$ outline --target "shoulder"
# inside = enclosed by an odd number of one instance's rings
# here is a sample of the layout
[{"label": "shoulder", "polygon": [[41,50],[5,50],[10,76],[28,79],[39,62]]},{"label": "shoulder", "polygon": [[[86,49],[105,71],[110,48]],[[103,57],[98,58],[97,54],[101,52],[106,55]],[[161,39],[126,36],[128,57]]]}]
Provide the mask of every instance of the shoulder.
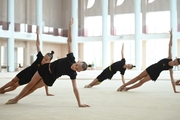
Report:
[{"label": "shoulder", "polygon": [[74,55],[71,51],[71,53],[69,53],[68,52],[67,57],[72,56],[74,57]]},{"label": "shoulder", "polygon": [[125,58],[122,58],[121,61],[124,62],[126,61]]},{"label": "shoulder", "polygon": [[40,50],[37,54],[37,56],[43,56]]}]

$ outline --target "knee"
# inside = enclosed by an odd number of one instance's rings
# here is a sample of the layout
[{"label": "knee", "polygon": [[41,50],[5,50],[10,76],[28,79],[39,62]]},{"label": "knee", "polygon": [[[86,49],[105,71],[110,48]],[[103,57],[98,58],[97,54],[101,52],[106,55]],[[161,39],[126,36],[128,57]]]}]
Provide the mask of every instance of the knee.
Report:
[{"label": "knee", "polygon": [[144,84],[144,81],[140,80],[139,83],[140,85]]},{"label": "knee", "polygon": [[11,82],[15,83],[18,82],[18,78],[14,77],[16,78],[13,78]]},{"label": "knee", "polygon": [[18,84],[15,84],[11,87],[14,91],[19,85]]}]

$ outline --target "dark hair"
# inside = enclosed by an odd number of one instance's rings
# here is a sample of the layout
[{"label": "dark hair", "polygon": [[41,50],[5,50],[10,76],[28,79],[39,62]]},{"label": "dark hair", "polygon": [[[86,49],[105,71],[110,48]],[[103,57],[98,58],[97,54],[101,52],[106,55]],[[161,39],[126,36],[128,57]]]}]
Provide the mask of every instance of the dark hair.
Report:
[{"label": "dark hair", "polygon": [[137,66],[133,65],[132,66],[130,69],[132,69],[132,68]]},{"label": "dark hair", "polygon": [[84,72],[86,70],[88,66],[86,62],[82,61],[82,63],[81,61],[83,70]]},{"label": "dark hair", "polygon": [[88,64],[87,67],[92,67],[92,64]]},{"label": "dark hair", "polygon": [[51,53],[47,53],[46,56],[47,54],[50,58],[50,60],[52,60],[54,52],[55,51],[51,51]]},{"label": "dark hair", "polygon": [[180,58],[177,58],[178,63],[180,64]]}]

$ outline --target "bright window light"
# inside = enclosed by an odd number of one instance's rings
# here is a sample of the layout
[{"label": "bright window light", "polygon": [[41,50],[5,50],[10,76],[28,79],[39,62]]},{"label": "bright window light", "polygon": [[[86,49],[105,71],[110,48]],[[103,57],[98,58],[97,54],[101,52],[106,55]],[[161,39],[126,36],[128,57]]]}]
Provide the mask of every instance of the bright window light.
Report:
[{"label": "bright window light", "polygon": [[148,3],[151,3],[155,1],[156,0],[148,0]]},{"label": "bright window light", "polygon": [[116,6],[120,6],[124,1],[125,0],[117,0]]},{"label": "bright window light", "polygon": [[95,0],[88,0],[87,9],[91,8],[94,4],[95,2]]}]

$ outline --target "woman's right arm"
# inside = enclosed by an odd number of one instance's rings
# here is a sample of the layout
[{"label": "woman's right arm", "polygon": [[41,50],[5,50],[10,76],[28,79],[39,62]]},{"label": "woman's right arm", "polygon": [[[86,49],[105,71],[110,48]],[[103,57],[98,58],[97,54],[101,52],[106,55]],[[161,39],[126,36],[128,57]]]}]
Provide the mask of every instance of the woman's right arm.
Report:
[{"label": "woman's right arm", "polygon": [[169,30],[170,36],[169,47],[168,54],[168,58],[171,59],[172,59],[172,36],[173,38],[172,33],[172,29],[170,32]]},{"label": "woman's right arm", "polygon": [[40,46],[39,35],[39,26],[37,26],[36,31],[36,37],[37,35],[36,42],[37,52],[41,51],[40,50]]},{"label": "woman's right arm", "polygon": [[69,23],[68,36],[67,42],[68,46],[68,53],[71,53],[72,51],[72,30],[73,18],[72,18]]}]

